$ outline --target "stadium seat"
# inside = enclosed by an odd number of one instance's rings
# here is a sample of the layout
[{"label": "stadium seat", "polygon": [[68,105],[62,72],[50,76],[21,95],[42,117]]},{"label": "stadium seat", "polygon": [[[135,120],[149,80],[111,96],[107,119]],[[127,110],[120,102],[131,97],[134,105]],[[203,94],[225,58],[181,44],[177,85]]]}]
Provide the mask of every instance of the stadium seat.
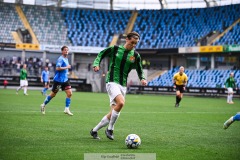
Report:
[{"label": "stadium seat", "polygon": [[[187,86],[188,87],[197,87],[210,88],[223,87],[226,80],[231,72],[234,72],[234,76],[237,84],[240,84],[240,70],[220,70],[216,69],[210,70],[190,70],[186,69],[185,72],[188,76],[189,80]],[[150,86],[166,86],[171,87],[172,85],[172,78],[174,74],[174,73],[178,72],[178,68],[174,68],[172,69],[160,76],[155,78],[147,84]]]}]

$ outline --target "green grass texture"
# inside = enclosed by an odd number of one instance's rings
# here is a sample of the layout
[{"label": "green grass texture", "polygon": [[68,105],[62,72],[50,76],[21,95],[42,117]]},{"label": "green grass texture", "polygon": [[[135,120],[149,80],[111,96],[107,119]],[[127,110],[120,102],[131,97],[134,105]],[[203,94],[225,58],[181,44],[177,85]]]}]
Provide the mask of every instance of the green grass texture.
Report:
[{"label": "green grass texture", "polygon": [[[46,107],[46,114],[42,115],[40,111],[40,104],[44,102],[45,97],[41,95],[40,91],[32,90],[28,91],[29,95],[24,97],[22,89],[17,96],[15,90],[7,89],[0,89],[0,160],[69,160],[84,160],[84,153],[156,153],[156,160],[240,160],[240,122],[236,121],[226,130],[223,129],[223,124],[226,120],[240,111],[240,99],[233,99],[235,103],[230,105],[226,103],[226,98],[219,98],[197,97],[184,96],[178,109],[174,107],[175,101],[175,95],[136,95],[130,94],[126,95],[126,102],[116,123],[114,133],[115,138],[113,141],[108,139],[105,134],[105,127],[98,131],[101,140],[96,140],[91,137],[89,132],[102,118],[109,110],[109,99],[107,93],[97,93],[73,92],[70,110],[75,115],[69,116],[63,113],[65,105],[65,93],[61,91],[51,101]],[[125,139],[128,134],[136,134],[140,136],[142,143],[138,149],[128,149],[125,145]]]}]

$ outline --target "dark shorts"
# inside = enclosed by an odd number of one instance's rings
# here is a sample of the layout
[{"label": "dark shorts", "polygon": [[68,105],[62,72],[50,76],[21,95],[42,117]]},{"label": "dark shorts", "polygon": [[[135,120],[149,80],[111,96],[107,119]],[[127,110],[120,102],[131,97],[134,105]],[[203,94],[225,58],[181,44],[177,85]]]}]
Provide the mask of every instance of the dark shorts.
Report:
[{"label": "dark shorts", "polygon": [[62,92],[64,90],[72,89],[71,88],[71,86],[69,81],[63,82],[59,82],[53,81],[53,83],[52,92],[57,93],[61,87]]},{"label": "dark shorts", "polygon": [[47,82],[43,82],[43,86],[49,85],[49,81],[45,81]]},{"label": "dark shorts", "polygon": [[184,89],[184,86],[182,85],[176,85],[176,91],[180,91],[180,93],[183,93],[184,91],[183,87]]}]

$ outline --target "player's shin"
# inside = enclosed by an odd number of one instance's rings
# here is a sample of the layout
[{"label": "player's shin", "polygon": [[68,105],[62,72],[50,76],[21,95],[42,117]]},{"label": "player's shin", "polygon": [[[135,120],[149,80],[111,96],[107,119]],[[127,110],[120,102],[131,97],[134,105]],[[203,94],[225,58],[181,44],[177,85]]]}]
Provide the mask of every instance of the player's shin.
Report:
[{"label": "player's shin", "polygon": [[27,87],[24,87],[24,94],[27,94]]},{"label": "player's shin", "polygon": [[114,124],[115,124],[117,120],[120,115],[120,112],[118,112],[113,109],[112,112],[109,124],[108,129],[109,130],[114,130]]},{"label": "player's shin", "polygon": [[234,116],[233,117],[233,121],[240,121],[240,113],[239,113]]},{"label": "player's shin", "polygon": [[179,102],[180,104],[181,98],[180,96],[176,96],[176,101],[177,105]]},{"label": "player's shin", "polygon": [[44,101],[44,105],[47,105],[50,101],[52,98],[51,96],[47,96],[45,100]]},{"label": "player's shin", "polygon": [[103,127],[107,126],[108,125],[110,120],[106,117],[108,116],[104,116],[100,122],[99,122],[97,126],[93,128],[93,131],[96,132],[102,128]]},{"label": "player's shin", "polygon": [[65,100],[66,104],[66,108],[69,108],[71,101],[71,99],[70,98],[66,98],[66,102]]}]

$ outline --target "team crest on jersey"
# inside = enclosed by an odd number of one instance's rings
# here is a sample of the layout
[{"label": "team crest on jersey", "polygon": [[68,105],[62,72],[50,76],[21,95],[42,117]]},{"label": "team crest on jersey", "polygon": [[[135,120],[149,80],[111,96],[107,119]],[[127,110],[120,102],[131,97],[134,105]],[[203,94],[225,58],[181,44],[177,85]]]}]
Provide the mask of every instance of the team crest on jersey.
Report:
[{"label": "team crest on jersey", "polygon": [[134,56],[130,56],[130,58],[129,58],[132,63],[136,62],[135,61],[135,57]]}]

